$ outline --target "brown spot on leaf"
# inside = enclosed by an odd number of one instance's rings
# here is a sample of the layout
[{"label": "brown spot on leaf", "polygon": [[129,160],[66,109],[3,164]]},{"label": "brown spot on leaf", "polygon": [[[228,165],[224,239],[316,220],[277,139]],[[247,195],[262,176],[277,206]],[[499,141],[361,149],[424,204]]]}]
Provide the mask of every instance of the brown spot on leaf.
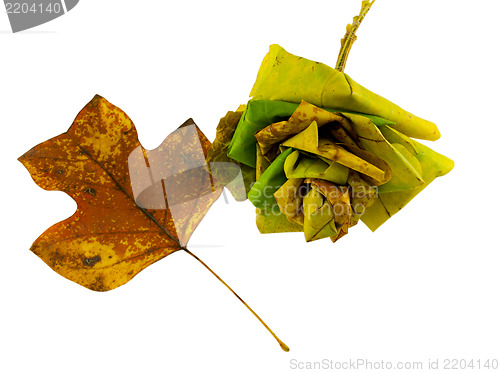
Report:
[{"label": "brown spot on leaf", "polygon": [[89,257],[84,257],[82,258],[82,262],[84,266],[92,267],[97,263],[101,261],[101,259],[100,255],[95,255],[97,256]]},{"label": "brown spot on leaf", "polygon": [[109,288],[105,286],[104,281],[104,277],[103,279],[102,275],[98,275],[95,279],[94,282],[89,285],[88,288],[95,291],[101,291],[101,292],[105,291],[110,290]]},{"label": "brown spot on leaf", "polygon": [[88,187],[90,188],[86,188],[84,191],[84,192],[89,194],[93,196],[97,195],[96,194],[96,190],[92,188]]}]

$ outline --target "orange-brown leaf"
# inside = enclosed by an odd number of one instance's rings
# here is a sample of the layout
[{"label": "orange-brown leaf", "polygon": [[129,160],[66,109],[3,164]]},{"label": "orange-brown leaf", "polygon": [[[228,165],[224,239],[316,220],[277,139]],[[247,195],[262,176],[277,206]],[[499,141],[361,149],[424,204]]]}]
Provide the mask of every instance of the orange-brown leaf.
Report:
[{"label": "orange-brown leaf", "polygon": [[[78,208],[73,216],[49,228],[33,243],[31,250],[59,274],[92,290],[104,291],[115,288],[125,283],[147,266],[184,247],[196,227],[221,192],[213,189],[210,176],[202,164],[194,171],[181,165],[177,159],[186,155],[197,158],[198,163],[204,162],[210,143],[192,121],[188,121],[168,137],[161,146],[152,151],[147,151],[140,145],[135,127],[130,119],[124,112],[97,95],[81,111],[68,131],[35,147],[19,158],[30,173],[34,181],[43,189],[64,191],[77,202]],[[141,201],[140,191],[158,203],[149,206],[148,199]],[[141,155],[134,158],[138,165],[131,162],[131,154]],[[183,137],[187,130],[191,134],[190,138]],[[167,190],[176,195],[168,198]],[[160,197],[164,204],[158,205]]]}]

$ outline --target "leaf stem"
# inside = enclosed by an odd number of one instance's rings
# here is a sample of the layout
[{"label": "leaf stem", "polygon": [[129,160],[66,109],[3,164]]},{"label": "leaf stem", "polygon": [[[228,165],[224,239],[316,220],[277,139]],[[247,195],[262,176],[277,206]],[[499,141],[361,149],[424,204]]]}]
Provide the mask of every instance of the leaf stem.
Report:
[{"label": "leaf stem", "polygon": [[289,347],[277,337],[277,336],[249,305],[248,306],[242,298],[225,282],[207,265],[199,258],[189,250],[185,247],[182,249],[190,255],[200,263],[209,271],[223,284],[244,304],[247,308],[262,324],[271,334],[276,340],[279,344],[283,351],[287,352],[289,351]]},{"label": "leaf stem", "polygon": [[346,29],[346,33],[343,39],[341,39],[341,47],[336,65],[336,70],[343,72],[344,70],[349,53],[354,42],[356,41],[357,37],[355,34],[361,23],[375,1],[376,0],[364,0],[362,3],[362,7],[359,15],[353,18],[353,23],[347,25]]}]

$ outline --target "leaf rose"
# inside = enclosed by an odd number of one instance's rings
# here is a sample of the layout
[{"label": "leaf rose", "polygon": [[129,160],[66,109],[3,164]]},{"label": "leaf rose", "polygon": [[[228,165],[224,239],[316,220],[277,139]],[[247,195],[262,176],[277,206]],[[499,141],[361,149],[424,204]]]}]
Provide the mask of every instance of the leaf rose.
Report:
[{"label": "leaf rose", "polygon": [[[217,132],[218,139],[225,132],[225,146],[215,146],[212,152],[245,167],[247,196],[257,209],[257,226],[262,233],[304,231],[306,241],[329,237],[334,241],[345,235],[349,228],[361,220],[373,231],[402,208],[435,178],[445,174],[453,168],[453,162],[409,137],[435,140],[440,136],[436,125],[413,115],[356,83],[345,74],[322,64],[292,55],[274,44],[263,62],[252,92],[253,97],[239,115],[237,124],[228,129],[228,120],[222,119]],[[248,182],[248,167],[255,170],[255,183]],[[228,145],[228,132],[231,139]]]}]

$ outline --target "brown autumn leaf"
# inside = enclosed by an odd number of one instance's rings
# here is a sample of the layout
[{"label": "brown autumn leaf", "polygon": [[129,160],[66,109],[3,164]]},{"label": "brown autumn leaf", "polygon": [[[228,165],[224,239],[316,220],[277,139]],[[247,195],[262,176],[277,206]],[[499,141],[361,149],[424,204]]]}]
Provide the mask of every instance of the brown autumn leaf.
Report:
[{"label": "brown autumn leaf", "polygon": [[[44,189],[64,191],[78,203],[77,211],[69,218],[50,227],[33,243],[31,250],[59,274],[92,290],[101,291],[111,290],[127,282],[147,266],[178,250],[183,250],[199,262],[236,296],[273,336],[285,352],[290,350],[251,308],[207,265],[186,247],[190,237],[211,206],[220,195],[227,182],[235,188],[244,189],[243,177],[233,162],[207,162],[207,155],[211,144],[191,119],[169,135],[158,148],[148,151],[141,146],[133,123],[124,112],[99,96],[95,96],[81,111],[68,131],[35,147],[19,158],[38,185]],[[223,179],[214,179],[216,174],[224,175]],[[231,173],[235,179],[228,178]]]},{"label": "brown autumn leaf", "polygon": [[207,152],[211,144],[191,119],[167,137],[159,147],[152,151],[146,150],[140,145],[135,127],[130,119],[123,111],[99,96],[95,96],[78,115],[68,131],[35,147],[19,158],[37,184],[44,189],[64,191],[78,203],[77,211],[69,218],[50,227],[33,243],[31,250],[59,274],[92,290],[103,291],[113,289],[127,282],[143,269],[177,250],[184,249],[190,237],[214,201],[219,197],[221,190],[215,190],[206,166]]}]

